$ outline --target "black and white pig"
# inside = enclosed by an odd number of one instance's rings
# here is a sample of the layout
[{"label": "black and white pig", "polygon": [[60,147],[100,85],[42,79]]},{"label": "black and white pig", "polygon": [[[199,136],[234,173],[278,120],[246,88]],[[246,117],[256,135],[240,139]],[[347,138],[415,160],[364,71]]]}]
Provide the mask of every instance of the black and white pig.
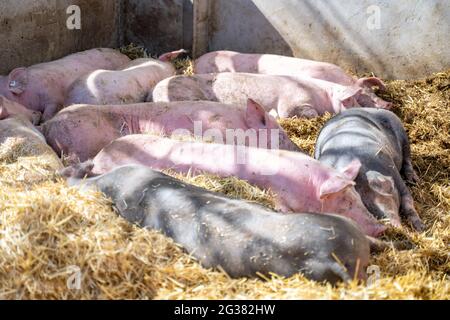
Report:
[{"label": "black and white pig", "polygon": [[258,272],[265,274],[272,272],[284,276],[290,276],[299,272],[303,273],[307,278],[319,281],[328,281],[332,283],[365,278],[370,252],[370,247],[380,241],[368,237],[349,219],[335,215],[313,214],[280,214],[259,205],[240,200],[233,199],[190,185],[144,166],[132,165],[119,167],[108,173],[83,180],[84,175],[88,176],[91,169],[90,165],[82,164],[77,167],[70,167],[62,171],[62,175],[68,177],[69,184],[99,190],[111,198],[120,215],[129,221],[143,227],[159,230],[180,244],[206,267],[222,267],[231,277],[253,276]]},{"label": "black and white pig", "polygon": [[354,159],[358,159],[362,165],[356,180],[356,189],[368,210],[376,217],[380,219],[385,218],[389,219],[392,225],[400,226],[400,213],[417,231],[421,231],[425,228],[415,209],[413,198],[402,176],[410,183],[418,182],[418,177],[413,169],[410,152],[410,147],[407,135],[399,118],[392,112],[379,109],[368,109],[356,108],[343,112],[329,120],[322,129],[317,139],[315,147],[315,158],[324,163],[338,169],[344,167]]}]

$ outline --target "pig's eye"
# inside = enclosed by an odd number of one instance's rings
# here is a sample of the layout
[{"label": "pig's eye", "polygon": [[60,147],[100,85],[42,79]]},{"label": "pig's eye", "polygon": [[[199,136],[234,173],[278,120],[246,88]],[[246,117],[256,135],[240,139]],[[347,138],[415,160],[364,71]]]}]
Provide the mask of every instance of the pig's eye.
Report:
[{"label": "pig's eye", "polygon": [[13,80],[14,81],[10,81],[9,86],[12,88],[17,86],[17,81]]}]

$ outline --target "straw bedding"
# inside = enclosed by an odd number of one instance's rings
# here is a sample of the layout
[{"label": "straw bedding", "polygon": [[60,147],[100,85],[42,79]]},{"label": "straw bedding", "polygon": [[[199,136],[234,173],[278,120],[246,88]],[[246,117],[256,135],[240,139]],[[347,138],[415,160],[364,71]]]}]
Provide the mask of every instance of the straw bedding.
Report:
[{"label": "straw bedding", "polygon": [[[388,240],[398,239],[410,242],[414,248],[407,251],[390,250],[373,256],[371,263],[380,274],[368,284],[342,284],[336,287],[307,280],[300,275],[286,279],[276,276],[254,279],[230,279],[224,272],[203,268],[171,240],[154,231],[140,229],[127,223],[114,212],[108,199],[96,192],[82,192],[67,187],[64,181],[54,175],[59,163],[50,154],[32,152],[33,148],[24,141],[14,141],[0,145],[0,298],[49,299],[73,298],[88,299],[215,299],[219,298],[282,299],[450,299],[450,260],[449,253],[450,231],[450,127],[450,69],[418,81],[388,81],[388,93],[383,97],[395,103],[395,111],[402,119],[411,140],[414,165],[421,179],[412,189],[417,209],[427,226],[427,232],[418,234],[407,228],[392,230],[384,237]],[[168,173],[186,181],[208,189],[271,206],[271,194],[232,177],[224,179],[212,176],[183,176],[170,172]],[[313,120],[295,119],[280,121],[295,143],[312,154],[316,134],[321,126],[330,116],[326,115]],[[181,65],[192,68],[185,60]]]}]

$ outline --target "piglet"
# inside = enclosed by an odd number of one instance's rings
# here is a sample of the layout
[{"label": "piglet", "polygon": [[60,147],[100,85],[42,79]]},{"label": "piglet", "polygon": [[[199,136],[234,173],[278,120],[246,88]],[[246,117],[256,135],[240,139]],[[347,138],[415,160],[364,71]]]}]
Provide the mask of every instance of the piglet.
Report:
[{"label": "piglet", "polygon": [[329,63],[311,60],[271,54],[249,54],[230,51],[215,51],[206,54],[198,58],[194,64],[194,72],[200,74],[230,72],[267,74],[272,75],[301,76],[314,78],[331,82],[346,86],[357,86],[363,88],[371,88],[375,86],[379,87],[381,90],[385,90],[385,85],[381,80],[375,77],[370,77],[357,79],[349,75],[341,68],[336,65]]},{"label": "piglet", "polygon": [[371,215],[364,205],[354,187],[354,180],[358,173],[360,165],[358,160],[352,162],[339,170],[333,169],[302,153],[282,150],[265,149],[242,146],[180,141],[151,135],[130,135],[114,141],[103,149],[93,160],[92,174],[102,174],[110,171],[116,167],[128,164],[142,164],[158,170],[170,169],[183,173],[190,172],[194,174],[204,172],[222,176],[234,176],[265,189],[270,189],[275,195],[276,209],[285,212],[336,213],[353,219],[368,235],[377,236],[383,232],[385,228]]},{"label": "piglet", "polygon": [[159,60],[150,58],[135,59],[121,69],[116,71],[106,70],[96,70],[83,76],[74,82],[68,90],[65,101],[65,106],[76,104],[109,105],[107,104],[126,104],[144,102],[148,93],[153,90],[154,86],[163,79],[176,75],[176,71],[170,60],[185,52],[183,49],[162,55]]},{"label": "piglet", "polygon": [[143,166],[131,165],[118,168],[106,174],[82,180],[83,176],[90,173],[90,165],[62,171],[68,178],[69,184],[85,190],[91,188],[102,192],[111,199],[119,214],[130,222],[146,228],[158,230],[183,246],[186,251],[199,260],[204,267],[221,267],[230,277],[243,277],[274,273],[286,277],[300,273],[313,280],[333,283],[355,279],[365,279],[370,251],[370,241],[351,220],[336,215],[296,214],[281,215],[256,204],[229,198],[188,184]]},{"label": "piglet", "polygon": [[47,121],[57,112],[63,107],[66,90],[79,77],[100,68],[112,70],[118,68],[131,61],[128,57],[115,50],[111,49],[100,48],[77,53],[65,57],[61,59],[45,63],[38,64],[27,68],[15,68],[8,76],[0,76],[0,94],[13,101],[20,103],[29,109],[43,113],[42,120]]},{"label": "piglet", "polygon": [[263,107],[249,99],[246,107],[224,105],[216,102],[198,102],[148,103],[129,105],[113,105],[105,106],[77,105],[66,108],[42,126],[42,130],[48,142],[57,153],[67,155],[73,161],[84,161],[95,156],[102,148],[112,141],[128,134],[149,133],[155,133],[163,135],[193,135],[207,142],[252,145],[264,148],[278,148],[295,151],[299,151],[298,147],[289,139],[285,131],[280,127],[275,119],[266,112]]},{"label": "piglet", "polygon": [[417,230],[423,230],[424,226],[415,209],[412,196],[402,177],[412,183],[417,181],[418,177],[413,169],[410,152],[410,147],[407,135],[400,120],[394,113],[385,110],[365,109],[353,109],[341,113],[328,121],[322,129],[317,139],[315,150],[315,158],[326,164],[334,167],[339,170],[345,168],[356,159],[360,161],[362,166],[356,178],[356,190],[360,195],[365,205],[376,218],[387,218],[394,226],[400,226],[399,211],[412,225]]},{"label": "piglet", "polygon": [[280,118],[299,117],[311,118],[326,113],[337,113],[350,108],[363,106],[365,107],[390,108],[390,104],[380,99],[373,93],[365,91],[361,88],[354,86],[344,86],[327,81],[304,77],[297,77],[241,73],[220,73],[218,74],[211,74],[187,76],[175,76],[161,81],[154,89],[147,99],[148,101],[163,102],[174,101],[203,100],[216,101],[227,104],[245,104],[247,98],[250,97],[265,107],[268,112],[275,111]]}]

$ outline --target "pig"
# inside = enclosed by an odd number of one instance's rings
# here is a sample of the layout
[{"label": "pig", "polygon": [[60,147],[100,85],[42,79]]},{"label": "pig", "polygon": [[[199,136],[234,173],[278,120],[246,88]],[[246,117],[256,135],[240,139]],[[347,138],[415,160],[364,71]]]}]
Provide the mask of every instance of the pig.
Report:
[{"label": "pig", "polygon": [[350,108],[362,106],[369,107],[391,108],[390,104],[379,99],[373,93],[369,94],[365,93],[363,89],[353,86],[347,87],[327,81],[310,78],[242,73],[221,73],[217,74],[211,74],[187,76],[175,76],[161,81],[154,89],[146,101],[163,102],[173,101],[202,100],[216,101],[228,104],[244,104],[248,96],[264,106],[269,113],[274,110],[280,118],[299,117],[314,118],[327,112],[337,113]]},{"label": "pig", "polygon": [[[46,178],[44,172],[49,171],[59,170],[63,168],[62,162],[51,148],[47,144],[44,137],[41,133],[30,121],[30,120],[21,113],[13,115],[10,115],[6,118],[0,119],[0,161],[7,159],[7,163],[13,159],[15,163],[21,157],[39,156],[42,162],[45,160],[45,168],[43,167],[38,170],[34,169],[27,170],[26,176],[22,178],[16,177],[28,182],[35,181],[41,181]],[[0,114],[2,114],[4,109],[0,106]]]},{"label": "pig", "polygon": [[144,166],[136,165],[121,166],[108,173],[83,180],[83,176],[90,175],[91,166],[82,166],[61,172],[64,176],[69,177],[68,183],[85,191],[91,189],[102,192],[111,199],[120,216],[132,223],[144,228],[158,230],[179,244],[205,267],[220,267],[231,277],[251,277],[256,275],[273,273],[288,277],[300,272],[309,279],[333,283],[355,279],[365,279],[370,255],[371,240],[349,219],[331,214],[321,214],[295,213],[282,215],[257,204],[231,198],[190,185]]},{"label": "pig", "polygon": [[230,72],[267,74],[271,75],[304,76],[327,81],[339,84],[345,86],[351,86],[355,85],[362,88],[371,88],[375,86],[379,87],[381,90],[385,90],[385,85],[379,78],[371,77],[357,79],[349,75],[341,68],[336,65],[329,63],[305,59],[269,54],[249,54],[230,51],[214,51],[206,54],[198,58],[194,63],[194,72],[200,74]]},{"label": "pig", "polygon": [[26,108],[43,113],[42,120],[47,121],[63,107],[66,90],[76,79],[85,74],[100,68],[113,70],[122,66],[130,61],[128,57],[113,49],[99,48],[73,54],[65,57],[61,59],[50,62],[38,64],[27,68],[22,67],[12,70],[10,74],[6,76],[0,76],[0,94],[11,100],[24,105]]},{"label": "pig", "polygon": [[303,153],[281,150],[265,149],[242,146],[204,143],[189,141],[181,141],[153,135],[130,135],[118,139],[112,142],[107,146],[92,160],[93,165],[92,174],[103,174],[112,170],[116,167],[129,164],[145,165],[158,170],[172,169],[177,172],[197,174],[205,172],[224,177],[235,176],[252,184],[272,191],[275,195],[275,207],[278,211],[287,212],[306,212],[313,213],[330,212],[345,216],[355,221],[368,236],[379,236],[386,229],[368,212],[354,186],[354,180],[358,173],[361,164],[357,159],[338,171],[325,165]]},{"label": "pig", "polygon": [[399,118],[393,113],[387,110],[367,109],[354,109],[348,110],[329,120],[322,129],[317,139],[315,150],[315,158],[321,162],[340,170],[356,159],[360,161],[362,165],[356,179],[356,190],[360,194],[364,204],[375,217],[389,219],[394,226],[400,226],[399,211],[415,229],[420,231],[424,230],[424,226],[414,206],[414,200],[402,177],[411,183],[417,182],[418,178],[412,164],[408,137]]},{"label": "pig", "polygon": [[29,121],[33,124],[38,124],[40,120],[41,116],[40,112],[33,111],[20,104],[10,100],[1,95],[0,96],[0,120],[2,120],[11,117],[21,117]]},{"label": "pig", "polygon": [[119,70],[96,70],[77,79],[67,91],[65,102],[65,106],[76,104],[106,105],[117,104],[129,104],[133,103],[144,102],[149,91],[152,91],[155,85],[162,80],[176,74],[174,66],[170,63],[170,59],[174,59],[185,50],[179,50],[172,53],[168,53],[161,56],[160,60],[149,58],[143,58],[134,60]]},{"label": "pig", "polygon": [[[49,121],[43,124],[41,128],[48,142],[57,153],[67,155],[70,162],[84,161],[95,156],[102,148],[112,141],[124,135],[151,132],[166,135],[177,134],[193,134],[198,137],[203,137],[205,141],[221,143],[253,144],[265,148],[280,148],[293,151],[301,151],[290,139],[286,133],[270,115],[261,106],[250,99],[244,108],[237,106],[227,106],[214,102],[184,102],[162,103],[146,103],[130,105],[102,106],[78,105],[66,108]],[[239,135],[234,139],[223,139],[231,129],[239,129],[244,133],[249,133],[249,140],[239,140]],[[251,142],[252,132],[254,140]],[[207,137],[211,136],[212,141]]]}]

